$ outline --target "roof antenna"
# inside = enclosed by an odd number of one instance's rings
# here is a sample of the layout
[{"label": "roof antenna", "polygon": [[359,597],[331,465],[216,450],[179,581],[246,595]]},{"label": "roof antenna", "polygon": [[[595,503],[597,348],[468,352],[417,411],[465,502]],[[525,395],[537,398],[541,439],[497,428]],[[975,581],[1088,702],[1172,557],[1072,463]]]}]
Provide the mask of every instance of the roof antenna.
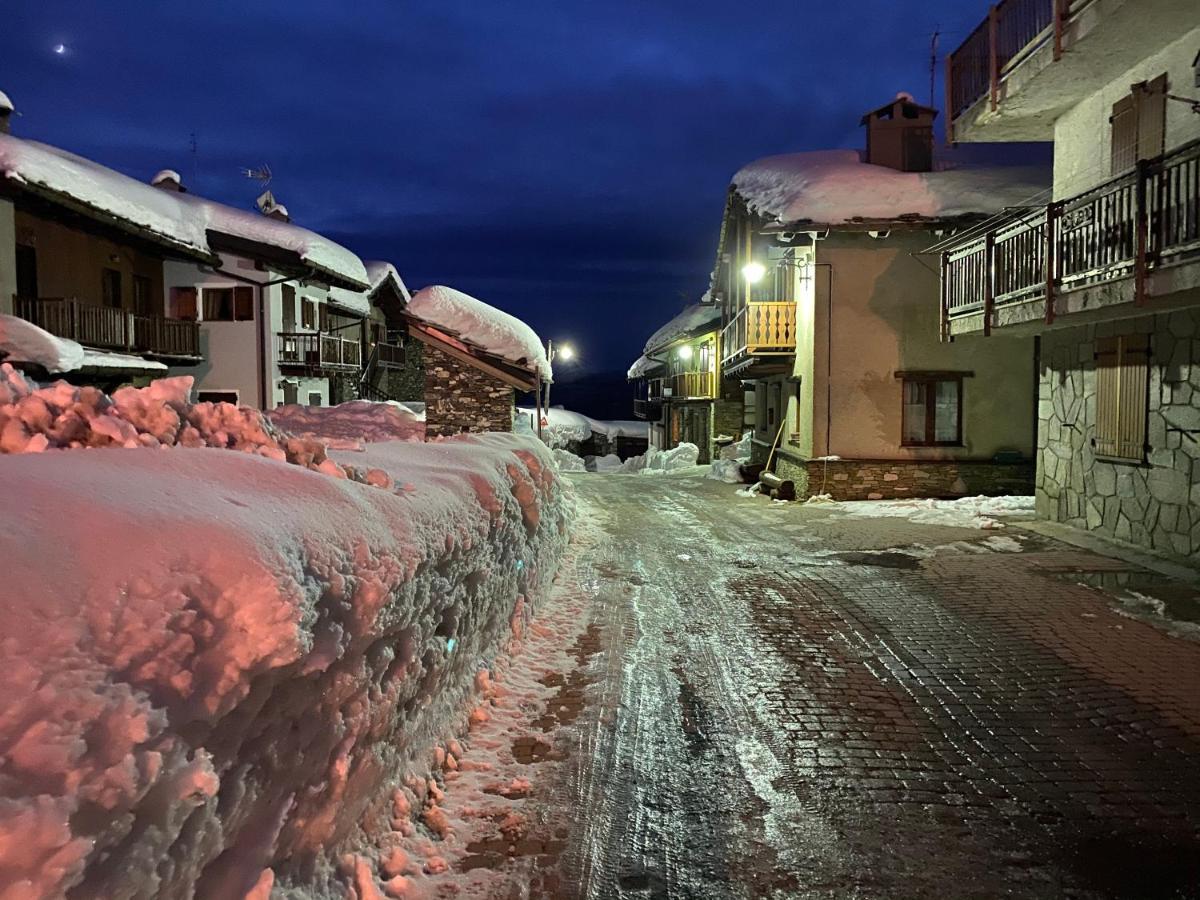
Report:
[{"label": "roof antenna", "polygon": [[198,146],[196,132],[192,131],[190,134],[189,147],[192,160],[192,176],[191,181],[194,191],[198,186]]},{"label": "roof antenna", "polygon": [[272,179],[272,173],[268,165],[264,163],[262,166],[256,169],[244,168],[241,170],[243,175],[249,179],[258,181],[264,189],[268,187]]},{"label": "roof antenna", "polygon": [[[934,108],[935,98],[935,80],[938,42],[940,34],[940,25],[936,25],[931,37],[930,52],[930,100],[929,104],[930,108]],[[948,116],[949,112],[947,109],[946,113]]]}]

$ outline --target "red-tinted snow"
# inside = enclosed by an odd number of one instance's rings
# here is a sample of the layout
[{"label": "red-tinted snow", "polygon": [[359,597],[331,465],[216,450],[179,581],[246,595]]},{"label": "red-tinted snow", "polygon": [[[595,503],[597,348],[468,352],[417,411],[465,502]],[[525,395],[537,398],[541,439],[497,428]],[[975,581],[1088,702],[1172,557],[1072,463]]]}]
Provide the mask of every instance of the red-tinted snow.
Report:
[{"label": "red-tinted snow", "polygon": [[316,407],[297,405],[282,406],[268,413],[269,420],[278,427],[291,433],[323,439],[332,447],[341,444],[344,449],[351,449],[359,443],[371,443],[394,440],[407,441],[423,441],[425,436],[425,416],[402,404],[394,402],[377,402],[360,400],[348,402],[331,407]]},{"label": "red-tinted snow", "polygon": [[[429,747],[465,716],[478,669],[545,590],[566,542],[571,503],[544,446],[510,434],[466,437],[429,444],[381,442],[316,463],[263,422],[225,404],[187,406],[181,380],[99,399],[63,383],[15,396],[22,384],[9,369],[0,388],[9,428],[65,444],[61,429],[81,430],[87,441],[151,444],[111,453],[71,450],[0,457],[0,490],[7,502],[0,546],[5,571],[0,599],[0,797],[0,897],[85,896],[265,896],[272,888],[339,897],[353,884],[359,897],[405,888],[404,882],[378,881],[353,848],[374,845],[393,832],[393,792],[415,782]],[[299,466],[259,455],[179,446],[188,427],[224,445],[273,447]],[[369,485],[340,477],[361,465],[384,476]],[[424,855],[421,873],[440,868],[436,852]],[[453,829],[434,815],[425,824]]]}]

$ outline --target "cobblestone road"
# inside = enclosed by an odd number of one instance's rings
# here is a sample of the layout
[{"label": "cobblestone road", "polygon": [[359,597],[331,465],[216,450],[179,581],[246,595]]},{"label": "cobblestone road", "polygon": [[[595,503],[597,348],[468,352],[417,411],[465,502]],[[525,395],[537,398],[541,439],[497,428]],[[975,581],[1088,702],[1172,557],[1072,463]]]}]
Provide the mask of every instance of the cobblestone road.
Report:
[{"label": "cobblestone road", "polygon": [[598,520],[602,536],[582,553],[570,579],[593,594],[589,645],[574,676],[584,709],[552,736],[565,758],[554,803],[572,810],[571,837],[542,880],[560,897],[1200,897],[1200,642],[1173,618],[1198,609],[1195,592],[1110,560],[1010,528],[998,533],[845,516],[836,510],[734,498],[730,487],[691,478],[579,477],[582,513]]}]

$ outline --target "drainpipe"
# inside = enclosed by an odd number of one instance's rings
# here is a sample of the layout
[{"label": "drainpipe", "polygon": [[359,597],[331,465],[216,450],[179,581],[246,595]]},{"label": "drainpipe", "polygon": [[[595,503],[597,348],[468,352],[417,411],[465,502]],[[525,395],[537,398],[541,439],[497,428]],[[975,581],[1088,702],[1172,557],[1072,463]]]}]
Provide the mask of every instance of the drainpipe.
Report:
[{"label": "drainpipe", "polygon": [[259,409],[265,412],[268,408],[267,385],[271,381],[266,350],[266,325],[265,288],[313,277],[315,270],[310,267],[304,276],[287,276],[263,282],[223,269],[223,261],[219,261],[217,265],[210,267],[200,266],[201,271],[208,271],[253,286],[257,288],[257,310],[256,319],[259,402]]}]

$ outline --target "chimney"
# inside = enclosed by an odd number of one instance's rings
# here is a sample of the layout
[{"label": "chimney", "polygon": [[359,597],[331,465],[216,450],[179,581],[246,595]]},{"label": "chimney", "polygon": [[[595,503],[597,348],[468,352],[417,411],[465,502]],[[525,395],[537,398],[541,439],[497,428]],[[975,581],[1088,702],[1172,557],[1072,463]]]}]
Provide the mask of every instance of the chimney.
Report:
[{"label": "chimney", "polygon": [[265,190],[256,200],[256,205],[260,212],[267,217],[286,222],[290,222],[290,217],[287,208],[282,204],[278,203],[271,191]]},{"label": "chimney", "polygon": [[889,103],[865,115],[860,122],[867,128],[866,162],[906,172],[929,172],[933,166],[933,122],[937,114],[937,110],[917,104],[909,93],[901,92]]},{"label": "chimney", "polygon": [[15,111],[12,102],[4,92],[0,90],[0,133],[10,133],[10,120]]},{"label": "chimney", "polygon": [[160,171],[151,179],[150,184],[163,190],[181,193],[186,193],[186,188],[182,185],[181,176],[175,170],[169,169],[165,169]]}]

